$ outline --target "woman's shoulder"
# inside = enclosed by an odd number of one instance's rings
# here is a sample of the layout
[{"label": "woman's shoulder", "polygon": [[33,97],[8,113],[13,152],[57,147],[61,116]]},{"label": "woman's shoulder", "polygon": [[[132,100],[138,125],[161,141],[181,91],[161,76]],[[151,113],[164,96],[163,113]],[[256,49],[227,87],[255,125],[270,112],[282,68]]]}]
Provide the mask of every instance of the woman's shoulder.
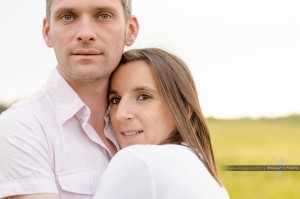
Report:
[{"label": "woman's shoulder", "polygon": [[[146,171],[151,173],[153,170],[158,171],[162,171],[164,172],[170,168],[170,165],[177,165],[178,168],[183,167],[183,164],[192,163],[189,159],[189,157],[194,156],[193,152],[188,149],[187,147],[178,145],[169,144],[165,145],[132,145],[120,150],[112,159],[109,165],[109,168],[129,167],[137,171]],[[198,159],[193,161],[201,162]]]},{"label": "woman's shoulder", "polygon": [[194,158],[198,159],[194,154],[188,147],[179,145],[169,144],[165,144],[167,145],[132,145],[120,150],[113,158],[112,160],[117,161],[126,161],[127,163],[131,161],[135,161],[152,162],[158,160],[160,161],[158,162],[166,162],[162,160],[166,160],[182,158],[187,158],[189,157],[193,159]]},{"label": "woman's shoulder", "polygon": [[180,145],[171,144],[167,144],[165,145],[132,145],[122,149],[117,153],[117,155],[134,154],[136,155],[141,154],[147,154],[158,153],[162,155],[166,154],[167,153],[172,153],[176,152],[176,153],[181,151],[183,153],[190,153],[192,152],[188,147]]},{"label": "woman's shoulder", "polygon": [[[161,188],[167,186],[182,193],[199,196],[202,195],[214,196],[218,195],[223,196],[226,190],[218,185],[201,161],[198,158],[188,147],[180,145],[167,144],[165,145],[135,145],[127,147],[121,150],[115,155],[110,164],[108,169],[108,173],[112,173],[114,174],[109,176],[126,176],[126,180],[128,178],[137,180],[140,184],[148,180],[150,185],[155,187],[156,192],[165,192],[165,188]],[[218,198],[216,197],[209,197],[212,198]],[[225,197],[218,197],[221,198],[227,198]]]}]

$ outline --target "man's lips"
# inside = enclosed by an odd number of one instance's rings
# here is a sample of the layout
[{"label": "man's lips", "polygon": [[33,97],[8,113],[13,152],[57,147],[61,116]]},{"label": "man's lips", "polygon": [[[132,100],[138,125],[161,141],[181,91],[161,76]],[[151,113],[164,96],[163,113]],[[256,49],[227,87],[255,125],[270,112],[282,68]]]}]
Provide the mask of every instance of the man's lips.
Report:
[{"label": "man's lips", "polygon": [[71,53],[72,55],[83,56],[92,56],[99,55],[103,54],[99,51],[95,50],[76,50]]}]

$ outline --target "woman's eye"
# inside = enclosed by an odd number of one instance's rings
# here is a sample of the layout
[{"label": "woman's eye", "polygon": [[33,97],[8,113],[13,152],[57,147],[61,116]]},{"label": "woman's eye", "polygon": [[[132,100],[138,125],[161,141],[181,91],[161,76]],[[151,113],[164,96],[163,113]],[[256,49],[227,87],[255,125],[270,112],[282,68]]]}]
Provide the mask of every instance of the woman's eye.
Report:
[{"label": "woman's eye", "polygon": [[120,98],[111,98],[110,101],[111,104],[118,104],[120,102]]},{"label": "woman's eye", "polygon": [[150,98],[152,97],[146,94],[143,94],[139,96],[138,99],[139,100],[143,100],[143,101],[148,99],[152,99]]}]

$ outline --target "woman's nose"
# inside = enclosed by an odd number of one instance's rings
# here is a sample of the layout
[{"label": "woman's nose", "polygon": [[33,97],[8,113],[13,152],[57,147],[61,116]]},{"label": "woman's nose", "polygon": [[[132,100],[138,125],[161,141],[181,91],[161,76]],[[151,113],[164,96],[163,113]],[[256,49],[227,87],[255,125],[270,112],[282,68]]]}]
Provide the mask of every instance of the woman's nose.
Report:
[{"label": "woman's nose", "polygon": [[116,119],[120,121],[123,120],[129,120],[133,118],[133,108],[131,103],[125,100],[121,100],[118,105],[116,112]]}]

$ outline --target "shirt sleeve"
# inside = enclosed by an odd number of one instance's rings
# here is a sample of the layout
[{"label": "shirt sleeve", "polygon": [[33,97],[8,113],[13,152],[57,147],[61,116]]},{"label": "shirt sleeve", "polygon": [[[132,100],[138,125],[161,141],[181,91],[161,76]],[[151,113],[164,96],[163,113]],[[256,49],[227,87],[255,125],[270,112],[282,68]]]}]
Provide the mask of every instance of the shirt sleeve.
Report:
[{"label": "shirt sleeve", "polygon": [[58,193],[55,181],[55,178],[53,170],[51,155],[45,135],[42,126],[34,116],[26,112],[22,114],[20,113],[17,114],[13,111],[8,111],[0,116],[0,198],[9,196],[42,193]]},{"label": "shirt sleeve", "polygon": [[131,148],[127,147],[117,153],[111,161],[107,169],[103,175],[102,179],[94,196],[94,199],[142,199],[155,199],[155,185],[153,177],[152,172],[151,166],[145,161],[137,156],[126,148]]}]

